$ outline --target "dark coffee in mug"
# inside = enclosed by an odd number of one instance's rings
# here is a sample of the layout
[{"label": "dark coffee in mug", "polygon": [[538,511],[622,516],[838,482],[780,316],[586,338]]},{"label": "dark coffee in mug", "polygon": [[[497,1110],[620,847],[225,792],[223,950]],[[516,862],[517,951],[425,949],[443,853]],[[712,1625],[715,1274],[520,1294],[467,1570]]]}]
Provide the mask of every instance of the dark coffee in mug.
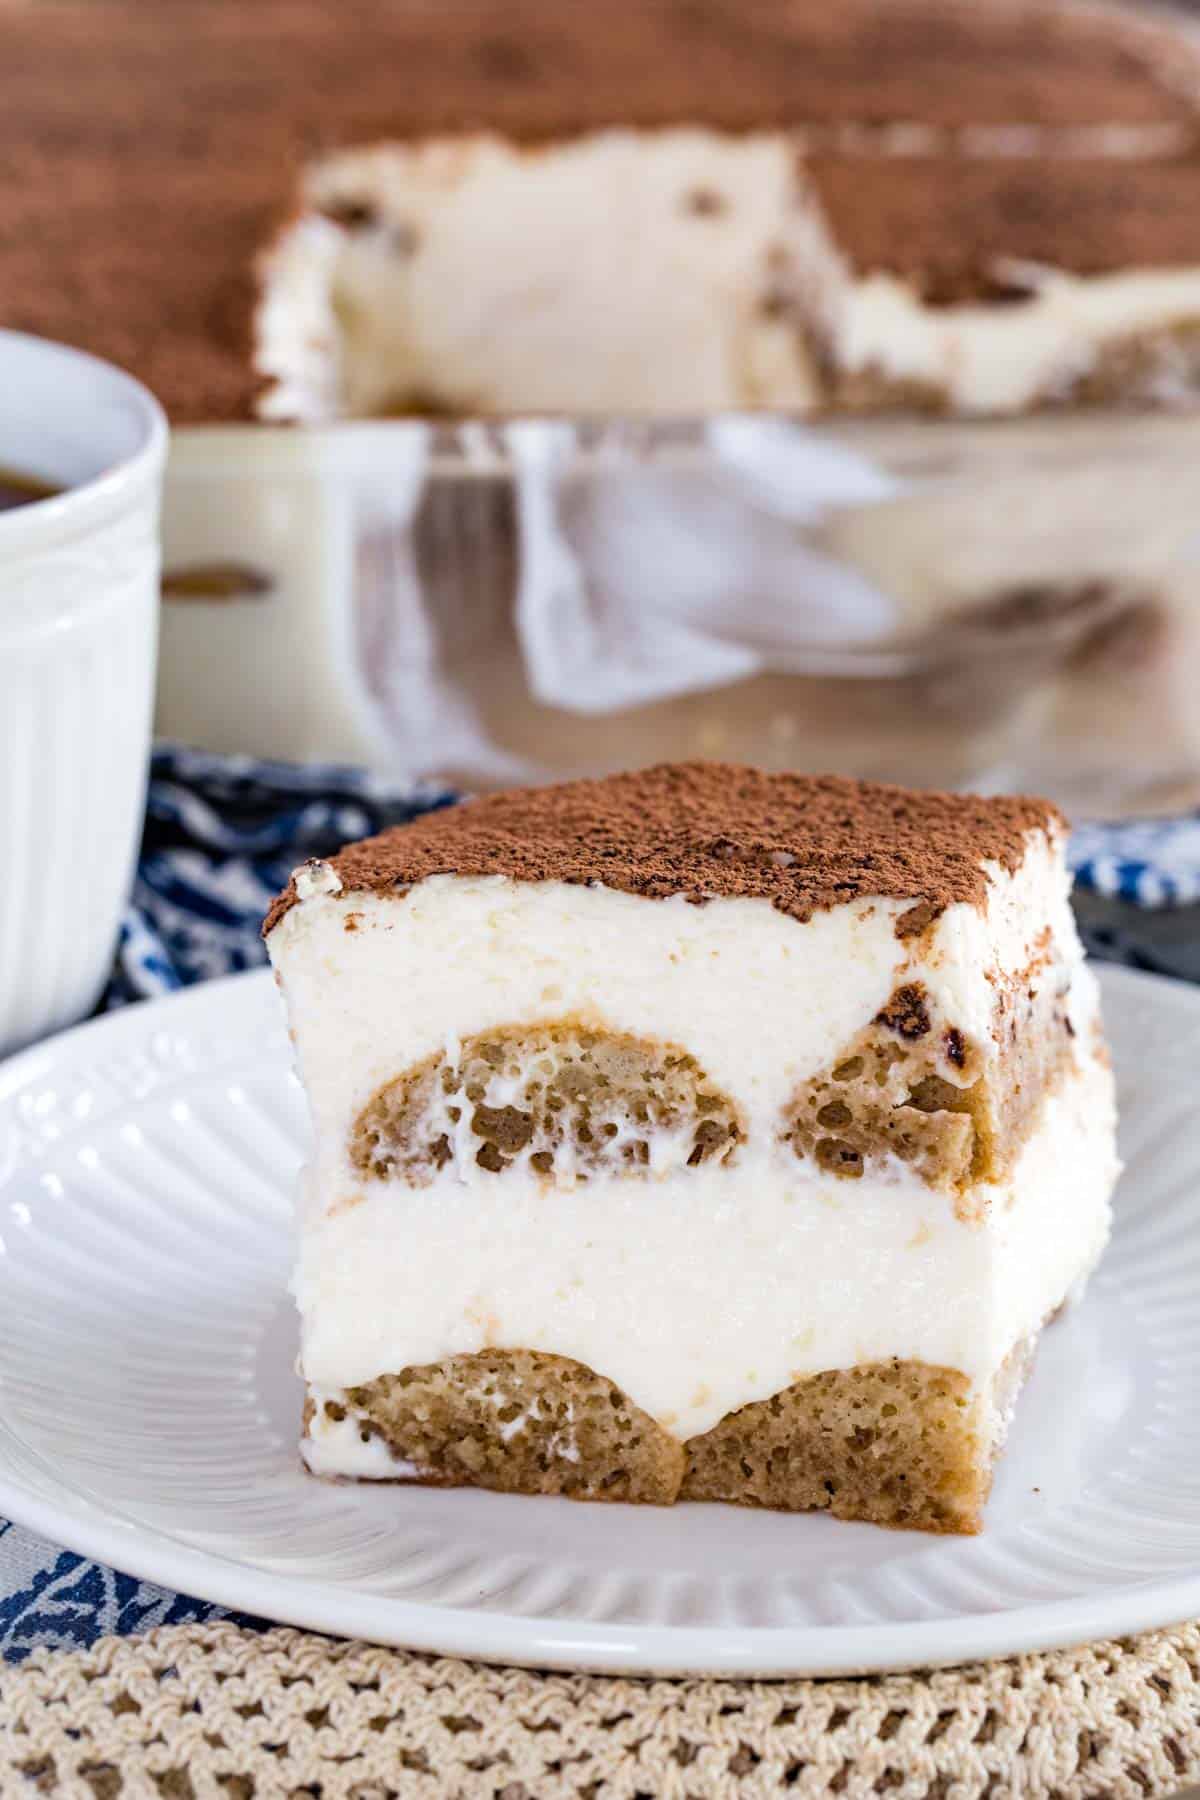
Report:
[{"label": "dark coffee in mug", "polygon": [[52,497],[63,491],[61,487],[39,478],[8,467],[0,462],[0,513]]}]

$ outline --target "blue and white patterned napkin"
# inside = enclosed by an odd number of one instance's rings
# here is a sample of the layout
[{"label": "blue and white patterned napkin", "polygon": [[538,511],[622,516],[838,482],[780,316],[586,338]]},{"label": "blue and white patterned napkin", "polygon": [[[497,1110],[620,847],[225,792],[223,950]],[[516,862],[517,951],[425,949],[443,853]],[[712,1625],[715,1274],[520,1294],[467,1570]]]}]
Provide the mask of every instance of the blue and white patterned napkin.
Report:
[{"label": "blue and white patterned napkin", "polygon": [[[267,905],[297,863],[312,855],[329,855],[343,843],[452,801],[450,792],[396,785],[351,769],[322,765],[295,766],[204,754],[166,746],[154,753],[143,844],[137,879],[105,1005],[113,1007],[257,965],[265,959],[258,929]],[[106,1634],[130,1634],[158,1625],[222,1616],[224,1610],[115,1572],[0,1520],[0,1656],[18,1662],[35,1646],[81,1647]],[[1142,909],[1164,909],[1200,899],[1200,817],[1084,828],[1076,833],[1071,852],[1079,886],[1093,895],[1124,899]],[[1156,967],[1154,946],[1135,924],[1090,931],[1091,946],[1100,954]]]},{"label": "blue and white patterned napkin", "polygon": [[1128,821],[1115,824],[1090,824],[1077,827],[1072,834],[1070,855],[1077,887],[1152,910],[1200,902],[1200,815],[1189,816]]}]

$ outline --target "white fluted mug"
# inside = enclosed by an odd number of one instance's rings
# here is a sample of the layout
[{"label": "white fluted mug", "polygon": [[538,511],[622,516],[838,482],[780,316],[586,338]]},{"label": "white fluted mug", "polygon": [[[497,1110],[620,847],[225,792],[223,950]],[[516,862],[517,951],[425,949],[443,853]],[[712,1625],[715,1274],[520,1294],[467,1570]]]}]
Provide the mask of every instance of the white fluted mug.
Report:
[{"label": "white fluted mug", "polygon": [[85,1016],[94,1007],[107,978],[136,857],[144,808],[156,656],[159,596],[159,504],[168,428],[154,397],[128,376],[91,356],[22,334],[0,331],[0,464],[62,491],[0,513],[0,1056]]}]

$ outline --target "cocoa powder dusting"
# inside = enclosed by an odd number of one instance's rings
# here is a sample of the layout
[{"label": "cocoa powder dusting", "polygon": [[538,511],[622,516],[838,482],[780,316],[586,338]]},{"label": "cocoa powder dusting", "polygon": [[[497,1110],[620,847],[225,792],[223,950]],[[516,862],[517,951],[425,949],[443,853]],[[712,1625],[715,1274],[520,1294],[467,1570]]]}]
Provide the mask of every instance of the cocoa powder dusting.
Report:
[{"label": "cocoa powder dusting", "polygon": [[851,265],[860,276],[884,271],[905,280],[933,306],[992,300],[1017,307],[1034,289],[1014,282],[1013,270],[1021,265],[1067,269],[1078,275],[1097,275],[1130,268],[1182,265],[1195,260],[1200,243],[1196,221],[1197,187],[1194,161],[1072,157],[974,157],[912,156],[877,159],[865,180],[861,155],[816,156],[807,165],[832,231]]},{"label": "cocoa powder dusting", "polygon": [[[837,777],[770,774],[745,766],[687,762],[553,787],[511,790],[440,811],[351,846],[331,860],[347,897],[367,892],[396,894],[433,875],[500,876],[523,882],[556,881],[609,888],[651,898],[763,898],[802,923],[819,911],[869,896],[927,904],[937,913],[953,903],[982,904],[988,891],[987,862],[1015,871],[1025,856],[1027,834],[1062,825],[1061,815],[1044,800],[1018,796],[990,798],[917,791]],[[268,933],[297,900],[291,884],[270,909],[263,930]]]},{"label": "cocoa powder dusting", "polygon": [[897,938],[903,941],[921,936],[936,920],[940,914],[942,908],[932,901],[922,900],[899,916],[894,922],[894,933]]},{"label": "cocoa powder dusting", "polygon": [[928,1034],[932,1027],[924,985],[918,982],[902,985],[894,991],[886,1004],[877,1015],[874,1022],[885,1026],[907,1041],[915,1041]]}]

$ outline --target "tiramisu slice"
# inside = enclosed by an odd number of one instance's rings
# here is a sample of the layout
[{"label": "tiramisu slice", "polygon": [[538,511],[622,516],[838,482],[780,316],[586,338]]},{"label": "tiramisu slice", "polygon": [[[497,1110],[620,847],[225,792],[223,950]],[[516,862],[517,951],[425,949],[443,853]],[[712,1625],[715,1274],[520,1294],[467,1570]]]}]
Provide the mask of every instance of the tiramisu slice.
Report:
[{"label": "tiramisu slice", "polygon": [[979,1530],[994,1459],[1041,1326],[1080,1287],[1105,1244],[1115,1166],[1112,1086],[1092,981],[1071,922],[1059,817],[1039,800],[964,798],[718,765],[679,765],[565,787],[500,794],[427,817],[299,870],[265,924],[314,1120],[295,1287],[303,1322],[304,1458],[313,1472],[633,1501],[716,1499],[946,1531]]}]

